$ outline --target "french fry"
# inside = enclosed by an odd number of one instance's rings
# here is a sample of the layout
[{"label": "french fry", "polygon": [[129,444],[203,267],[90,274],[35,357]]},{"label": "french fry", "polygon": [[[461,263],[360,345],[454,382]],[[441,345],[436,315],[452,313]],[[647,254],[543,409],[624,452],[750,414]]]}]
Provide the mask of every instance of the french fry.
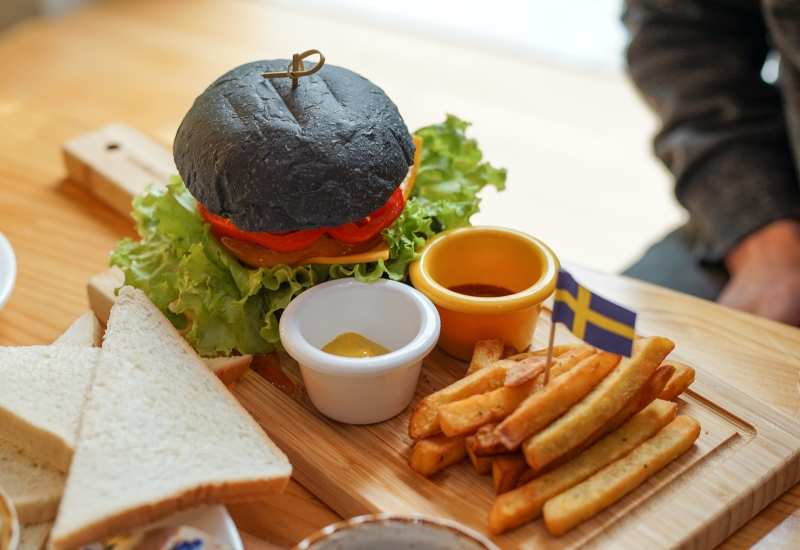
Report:
[{"label": "french fry", "polygon": [[[473,432],[487,423],[500,421],[513,412],[516,407],[529,396],[536,380],[532,380],[527,383],[519,386],[511,387],[505,386],[489,392],[471,397],[439,407],[438,413],[440,426],[445,435],[449,437]],[[544,366],[540,364],[538,373],[544,372]]]},{"label": "french fry", "polygon": [[493,505],[489,515],[489,529],[494,534],[499,534],[540,517],[545,502],[593,475],[612,462],[626,455],[643,442],[650,438],[675,418],[677,407],[674,403],[656,400],[612,433],[600,440],[569,462],[534,480],[500,496]]},{"label": "french fry", "polygon": [[550,471],[572,459],[596,441],[615,430],[644,408],[657,399],[674,371],[674,367],[664,362],[655,372],[640,391],[610,420],[578,446],[540,470],[527,470],[520,479],[520,485],[525,483]]},{"label": "french fry", "polygon": [[505,359],[511,356],[514,356],[519,354],[518,350],[512,346],[506,346],[503,351],[502,356],[501,358]]},{"label": "french fry", "polygon": [[486,475],[492,471],[492,467],[493,457],[489,456],[478,456],[474,454],[475,442],[475,436],[468,436],[465,440],[468,455],[475,468],[479,475]]},{"label": "french fry", "polygon": [[673,400],[689,388],[694,381],[695,377],[695,372],[692,367],[676,361],[664,361],[663,365],[670,365],[674,367],[675,371],[659,397],[660,399],[669,400]]},{"label": "french fry", "polygon": [[[510,359],[518,362],[533,356],[542,356],[546,357],[547,353],[547,348],[530,352],[526,352],[520,353],[503,358],[505,359]],[[575,343],[577,344],[561,345],[557,345],[553,347],[553,357],[559,356],[582,344]]]},{"label": "french fry", "polygon": [[608,507],[635,489],[669,463],[691,447],[700,434],[700,423],[694,419],[686,416],[679,416],[650,439],[641,444],[626,456],[610,464],[591,477],[547,501],[543,508],[544,522],[549,532],[555,536],[559,536]]},{"label": "french fry", "polygon": [[590,445],[595,441],[615,430],[633,416],[648,406],[649,404],[658,399],[664,388],[674,373],[674,367],[665,362],[653,373],[643,388],[609,421],[589,438],[585,445],[580,450]]},{"label": "french fry", "polygon": [[595,434],[597,440],[616,429],[637,413],[642,410],[655,400],[658,399],[664,388],[674,373],[674,367],[667,364],[662,364],[650,377],[643,388],[610,420]]},{"label": "french fry", "polygon": [[505,387],[515,387],[523,385],[530,382],[543,373],[546,367],[546,357],[539,356],[535,356],[526,359],[510,369],[506,374]]},{"label": "french fry", "polygon": [[492,472],[495,491],[498,496],[515,488],[520,476],[528,467],[524,457],[521,453],[499,455],[494,458],[492,464]]},{"label": "french fry", "polygon": [[623,359],[614,370],[583,399],[544,429],[529,438],[523,445],[523,450],[529,464],[533,469],[540,470],[550,463],[573,450],[611,419],[628,403],[645,384],[674,346],[672,341],[657,336],[634,341],[632,357]]},{"label": "french fry", "polygon": [[475,455],[479,457],[487,457],[512,452],[500,442],[495,433],[496,424],[490,423],[479,428],[474,435],[469,437],[475,438],[472,450]]},{"label": "french fry", "polygon": [[441,431],[438,418],[438,408],[443,405],[496,389],[503,386],[505,378],[506,371],[517,363],[512,360],[501,360],[466,377],[437,392],[431,394],[422,399],[417,405],[409,421],[408,433],[413,439],[418,440],[429,437]]},{"label": "french fry", "polygon": [[409,458],[409,466],[415,471],[426,477],[430,476],[442,469],[463,459],[467,454],[465,437],[448,438],[442,435],[437,435],[430,438],[416,442]]},{"label": "french fry", "polygon": [[[551,468],[552,464],[551,464],[542,471],[533,470],[532,468],[528,467],[528,469],[523,472],[518,481],[518,487],[525,485],[547,473],[556,468],[554,467]],[[564,463],[559,460],[557,465],[560,466]]]},{"label": "french fry", "polygon": [[[582,344],[571,348],[560,354],[556,354],[555,347],[553,354],[554,359],[551,368],[551,376],[557,376],[566,372],[579,363],[587,357],[597,352],[595,348],[586,344]],[[546,349],[544,354],[532,356],[522,361],[507,372],[505,382],[505,386],[515,386],[523,384],[539,376],[537,370],[540,365],[544,366],[546,359]],[[534,358],[543,357],[544,359],[538,360]]]},{"label": "french fry", "polygon": [[[539,356],[532,356],[521,361],[511,368],[523,370],[530,379],[522,385],[507,386],[455,402],[440,406],[438,419],[440,429],[450,437],[460,434],[470,433],[487,423],[500,421],[513,412],[519,404],[531,394],[543,387],[543,378],[544,364]],[[554,360],[551,370],[551,376],[556,377],[570,370],[586,357],[596,353],[596,349],[586,344],[571,349]],[[529,365],[533,365],[535,370],[529,370]]]},{"label": "french fry", "polygon": [[501,359],[504,351],[504,344],[502,340],[497,339],[481,340],[475,344],[471,362],[465,376],[468,376],[481,369]]},{"label": "french fry", "polygon": [[501,442],[508,448],[516,448],[528,437],[540,431],[579,401],[604,379],[619,362],[620,356],[601,351],[586,358],[568,372],[555,378],[544,388],[526,398],[517,409],[501,422],[495,430]]}]

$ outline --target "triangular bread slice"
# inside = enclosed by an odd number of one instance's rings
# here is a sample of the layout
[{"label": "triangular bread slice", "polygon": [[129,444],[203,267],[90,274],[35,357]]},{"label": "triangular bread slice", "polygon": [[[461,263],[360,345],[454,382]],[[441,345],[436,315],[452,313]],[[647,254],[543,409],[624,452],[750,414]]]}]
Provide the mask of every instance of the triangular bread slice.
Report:
[{"label": "triangular bread slice", "polygon": [[65,475],[46,462],[39,460],[27,451],[5,439],[0,438],[0,485],[10,498],[17,512],[20,525],[25,525],[54,520],[65,482]]},{"label": "triangular bread slice", "polygon": [[[16,509],[20,524],[25,525],[55,520],[66,476],[41,457],[48,452],[49,444],[39,448],[39,456],[0,436],[0,485],[8,494]],[[58,346],[92,348],[102,344],[102,330],[93,312],[88,311],[76,319],[68,329],[51,345]],[[78,425],[74,420],[80,419],[89,389],[90,383],[82,383],[83,392],[75,397],[81,398],[59,404],[66,407],[70,402],[75,409],[57,411],[58,415],[66,415],[75,432],[72,437],[62,441],[69,448],[60,452],[55,456],[71,455]],[[94,350],[91,355],[95,360],[94,366],[79,365],[79,381],[89,381],[100,352]],[[30,440],[30,446],[36,446],[36,437],[26,434],[24,428],[20,428],[18,439]],[[36,424],[35,432],[46,427],[39,423],[36,417],[22,419],[30,426]],[[69,362],[71,355],[53,351]],[[26,376],[27,367],[15,375]],[[47,372],[37,372],[37,377],[47,377]],[[25,414],[23,408],[14,410],[18,414]],[[9,432],[10,428],[0,428],[0,432]],[[8,353],[26,355],[24,351]],[[69,367],[62,367],[54,363],[60,371]],[[52,438],[46,436],[45,441],[52,443]],[[0,351],[0,357],[8,354]],[[69,464],[64,460],[62,468]],[[0,367],[0,371],[5,371],[5,367]],[[49,395],[39,395],[44,399]],[[50,528],[48,523],[45,535]],[[32,391],[31,387],[24,391]],[[10,415],[11,411],[5,410]]]},{"label": "triangular bread slice", "polygon": [[84,406],[101,352],[100,348],[89,348],[62,346],[31,346],[27,347],[0,347],[0,435],[64,472],[69,468]]},{"label": "triangular bread slice", "polygon": [[58,339],[53,342],[52,346],[95,347],[100,347],[102,343],[102,327],[93,312],[89,311],[76,319],[72,324]]},{"label": "triangular bread slice", "polygon": [[264,499],[282,491],[291,474],[290,462],[166,319],[141,291],[124,286],[112,311],[105,336],[102,359],[85,410],[80,435],[49,544],[56,550],[69,550],[139,527],[198,504]]},{"label": "triangular bread slice", "polygon": [[[117,300],[116,289],[125,285],[125,274],[116,266],[107,271],[94,276],[89,281],[87,289],[90,305],[96,317],[105,323],[109,318],[111,309]],[[223,382],[226,386],[234,383],[246,371],[250,364],[252,355],[241,356],[202,358],[206,364]]]}]

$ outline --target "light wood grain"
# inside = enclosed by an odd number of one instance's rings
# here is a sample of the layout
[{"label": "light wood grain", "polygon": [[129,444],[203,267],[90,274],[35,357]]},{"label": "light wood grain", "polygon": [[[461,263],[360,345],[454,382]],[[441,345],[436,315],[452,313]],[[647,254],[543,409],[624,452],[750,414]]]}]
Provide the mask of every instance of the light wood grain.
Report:
[{"label": "light wood grain", "polygon": [[105,271],[96,274],[90,278],[87,284],[87,293],[90,307],[102,325],[106,325],[110,316],[110,312],[116,300],[115,290],[124,285],[125,280],[125,276],[120,268],[115,266]]},{"label": "light wood grain", "polygon": [[64,159],[69,177],[123,216],[127,216],[131,211],[132,198],[141,194],[148,184],[165,186],[170,176],[177,173],[170,151],[138,131],[124,124],[116,122],[80,136],[69,139],[63,145]]},{"label": "light wood grain", "polygon": [[[703,432],[691,449],[617,504],[558,539],[549,535],[540,520],[492,539],[503,548],[575,548],[582,547],[637,548],[713,548],[799,479],[800,426],[779,413],[726,384],[699,368],[696,383],[679,401],[679,412],[700,420]],[[414,400],[405,412],[389,421],[367,427],[344,425],[325,418],[313,408],[304,390],[296,363],[284,354],[281,363],[296,385],[295,393],[289,398],[253,373],[244,376],[233,392],[257,420],[270,427],[270,434],[293,461],[296,478],[344,517],[383,512],[421,512],[452,519],[488,535],[487,516],[495,495],[489,478],[478,476],[467,460],[426,479],[410,470],[406,462],[413,442],[407,433],[408,418],[416,403],[431,392],[462,377],[468,366],[437,350],[425,362]],[[541,316],[534,345],[544,346],[550,323]],[[571,340],[570,334],[557,330],[557,343]],[[279,427],[270,422],[279,413],[284,420]]]},{"label": "light wood grain", "polygon": [[296,482],[289,484],[283,494],[269,502],[260,502],[229,505],[228,508],[239,529],[284,546],[292,546],[323,526],[340,521],[342,518],[305,488]]},{"label": "light wood grain", "polygon": [[103,270],[107,264],[109,251],[120,237],[135,235],[130,221],[113,212],[76,185],[64,179],[65,171],[60,153],[61,145],[66,139],[90,130],[90,125],[45,109],[31,109],[21,102],[0,98],[0,229],[8,238],[16,252],[18,268],[17,283],[7,304],[0,312],[0,345],[28,345],[49,343],[56,339],[82,311],[87,309],[86,283],[89,277]]},{"label": "light wood grain", "polygon": [[[659,124],[625,76],[586,74],[527,59],[498,54],[482,48],[452,44],[416,33],[405,33],[252,0],[120,0],[103,2],[57,21],[32,21],[0,38],[0,94],[46,105],[100,125],[119,120],[170,146],[181,120],[193,101],[211,82],[237,65],[254,60],[284,58],[313,47],[324,52],[328,63],[357,71],[388,92],[411,129],[442,120],[448,112],[475,123],[471,131],[492,163],[509,168],[509,187],[503,195],[487,192],[478,224],[505,225],[513,218],[515,227],[539,237],[567,260],[578,261],[600,270],[618,270],[633,260],[645,246],[685,218],[672,196],[669,175],[652,155],[650,141]],[[509,83],[489,75],[514,75]]]},{"label": "light wood grain", "polygon": [[[0,97],[0,230],[8,236],[17,254],[20,272],[17,285],[7,306],[0,313],[0,345],[50,344],[89,305],[85,289],[89,278],[105,269],[109,251],[120,237],[133,235],[130,221],[115,213],[78,186],[63,179],[65,171],[59,151],[64,140],[91,131],[94,124],[55,111]],[[663,334],[675,340],[683,360],[698,365],[791,416],[800,408],[800,394],[796,389],[797,366],[800,358],[800,331],[640,282],[571,267],[579,282],[638,311],[640,331]],[[264,507],[234,508],[234,518],[243,520],[247,529],[266,539],[288,545],[340,517],[294,481],[289,485],[296,490],[289,501],[279,500]],[[790,547],[799,535],[800,487],[795,486],[722,544],[721,548],[748,548],[759,541]]]},{"label": "light wood grain", "polygon": [[605,275],[568,263],[570,271],[580,283],[602,292],[604,296],[636,311],[646,311],[637,320],[637,330],[644,334],[660,334],[674,340],[681,355],[691,364],[700,365],[721,379],[744,390],[749,394],[777,408],[790,417],[797,417],[800,407],[800,393],[798,385],[798,369],[800,365],[800,329],[760,318],[754,325],[754,316],[707,301],[678,293],[666,291],[661,287],[615,275]]},{"label": "light wood grain", "polygon": [[[488,195],[476,222],[502,224],[535,234],[554,247],[562,259],[604,270],[619,268],[646,243],[680,220],[664,170],[651,157],[649,140],[657,124],[625,79],[602,78],[396,32],[377,29],[248,0],[106,1],[63,19],[29,21],[0,36],[0,230],[9,237],[19,260],[17,287],[0,315],[0,345],[50,344],[89,305],[85,290],[88,279],[106,268],[109,251],[120,237],[134,236],[131,223],[66,178],[60,151],[62,143],[117,119],[135,127],[169,147],[180,120],[196,96],[221,73],[252,59],[281,57],[312,47],[320,47],[332,63],[355,69],[380,85],[396,101],[410,127],[428,123],[451,111],[475,122],[473,130],[490,160],[510,169],[508,192]],[[800,331],[634,281],[574,268],[574,274],[587,286],[637,310],[641,330],[674,338],[682,357],[792,417],[800,407],[797,373],[800,362]],[[724,542],[719,548],[795,548],[800,537],[800,487],[795,486]],[[309,494],[298,492],[289,503],[277,501],[273,512],[262,513],[263,537],[289,544],[334,520],[310,511],[325,506]],[[516,75],[515,85],[498,89],[495,80],[468,76],[475,66]]]},{"label": "light wood grain", "polygon": [[[65,179],[66,172],[60,150],[65,140],[91,131],[97,124],[42,107],[36,107],[0,96],[0,229],[9,239],[17,256],[18,270],[17,282],[9,301],[0,312],[0,345],[34,345],[51,343],[80,315],[90,307],[87,291],[87,280],[107,269],[108,255],[119,239],[126,236],[135,237],[131,219],[120,215],[75,183]],[[288,547],[322,527],[341,518],[292,479],[285,493],[295,495],[289,500],[285,495],[260,511],[272,520],[247,525],[252,529],[261,526],[257,534],[270,533],[266,538]]]}]

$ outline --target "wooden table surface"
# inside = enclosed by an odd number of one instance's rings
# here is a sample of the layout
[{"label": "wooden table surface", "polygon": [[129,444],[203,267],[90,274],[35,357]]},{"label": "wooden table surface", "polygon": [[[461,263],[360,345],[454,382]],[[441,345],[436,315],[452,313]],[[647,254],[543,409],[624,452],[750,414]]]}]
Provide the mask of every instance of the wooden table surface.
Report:
[{"label": "wooden table surface", "polygon": [[[119,216],[66,179],[60,148],[63,141],[116,119],[143,130],[167,146],[194,96],[222,72],[249,59],[279,57],[311,47],[330,48],[339,43],[350,58],[338,63],[351,67],[372,40],[388,40],[398,51],[379,62],[409,66],[409,51],[421,60],[429,55],[444,60],[455,51],[449,46],[428,41],[429,52],[422,52],[418,39],[339,22],[335,29],[313,22],[320,41],[312,45],[295,31],[303,18],[290,11],[247,1],[116,2],[104,3],[60,21],[31,21],[0,37],[0,231],[8,237],[17,254],[18,276],[15,290],[0,316],[0,345],[32,345],[52,342],[88,305],[85,286],[89,277],[105,269],[109,251],[121,237],[134,235],[130,221]],[[800,409],[798,370],[800,366],[800,330],[761,319],[629,279],[574,267],[573,272],[583,284],[639,312],[639,331],[673,338],[682,356],[795,419]],[[340,517],[294,481],[283,495],[264,506],[240,505],[229,507],[249,548],[287,547]],[[382,71],[377,60],[374,67],[390,84],[392,97],[399,96],[421,123],[437,119],[451,104],[436,108],[437,102],[467,106],[490,100],[491,90],[479,82],[402,79]],[[721,548],[797,548],[800,544],[800,484],[783,495],[728,539]],[[612,82],[566,74],[546,67],[530,68],[527,78],[548,77],[560,86],[596,84],[598,95],[617,93]],[[483,204],[497,216],[505,215],[506,225],[529,230],[522,211],[503,211],[502,195]],[[494,126],[488,120],[486,135],[476,133],[488,147],[493,137],[502,140],[504,120]],[[511,166],[527,154],[525,148],[508,147],[504,159]],[[580,233],[564,221],[562,238],[581,239]],[[457,99],[447,94],[448,86],[463,86]],[[238,40],[236,28],[251,38]]]}]

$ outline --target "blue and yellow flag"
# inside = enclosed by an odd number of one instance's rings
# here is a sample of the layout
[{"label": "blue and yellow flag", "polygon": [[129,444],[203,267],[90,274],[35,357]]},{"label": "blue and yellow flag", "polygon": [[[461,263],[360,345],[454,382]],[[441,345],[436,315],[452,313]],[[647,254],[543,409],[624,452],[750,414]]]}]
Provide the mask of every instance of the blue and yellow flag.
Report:
[{"label": "blue and yellow flag", "polygon": [[555,304],[552,313],[552,322],[562,322],[575,335],[589,344],[609,352],[625,356],[631,356],[636,314],[601,297],[580,286],[566,270],[560,269],[556,287]]}]

